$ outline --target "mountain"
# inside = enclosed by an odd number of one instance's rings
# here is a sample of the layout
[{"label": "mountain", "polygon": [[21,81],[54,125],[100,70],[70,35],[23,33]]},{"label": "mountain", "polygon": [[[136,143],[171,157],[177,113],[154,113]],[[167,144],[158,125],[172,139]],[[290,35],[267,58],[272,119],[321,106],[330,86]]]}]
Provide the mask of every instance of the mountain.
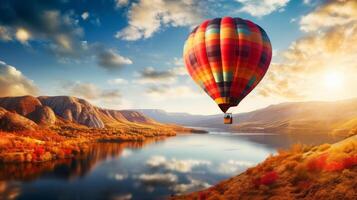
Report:
[{"label": "mountain", "polygon": [[233,115],[233,125],[227,125],[223,124],[223,114],[206,116],[200,115],[193,115],[182,113],[169,113],[159,110],[139,110],[147,115],[160,122],[173,123],[189,126],[205,127],[227,129],[238,132],[262,132],[285,133],[322,133],[331,132],[345,134],[357,128],[357,99],[347,99],[349,100],[344,100],[329,102],[318,101],[304,102],[291,102],[268,106],[268,107],[250,112],[237,114]]},{"label": "mountain", "polygon": [[154,138],[156,141],[164,137],[174,136],[179,133],[186,133],[193,132],[202,133],[203,131],[175,125],[161,124],[137,111],[125,110],[113,110],[100,108],[95,106],[83,99],[67,96],[42,96],[38,97],[28,96],[21,97],[10,97],[0,98],[0,163],[42,162],[74,157],[81,155],[89,154],[89,146],[98,142],[117,141],[127,141],[144,142]]},{"label": "mountain", "polygon": [[293,199],[324,199],[328,200],[341,199],[356,199],[357,195],[357,134],[335,144],[324,144],[319,146],[311,147],[296,145],[287,151],[281,151],[276,155],[268,157],[265,161],[254,167],[250,168],[241,174],[221,182],[214,186],[204,190],[181,196],[177,196],[172,198],[177,200],[182,199],[205,199],[209,200],[218,199],[284,199],[288,200]]},{"label": "mountain", "polygon": [[163,110],[159,109],[137,109],[136,111],[140,112],[149,117],[159,122],[163,123],[167,123],[183,125],[191,125],[198,124],[200,121],[205,120],[211,119],[218,116],[219,115],[208,115],[210,116],[204,115],[194,115],[186,113],[175,113],[167,112]]},{"label": "mountain", "polygon": [[10,112],[5,109],[1,107],[0,108],[0,129],[3,130],[8,131],[27,130],[34,130],[38,128],[37,124],[29,119],[18,114],[13,112]]},{"label": "mountain", "polygon": [[8,97],[0,98],[0,107],[1,127],[7,127],[3,129],[8,130],[12,125],[17,124],[16,128],[36,128],[37,125],[44,126],[51,126],[57,124],[66,124],[71,123],[81,125],[92,128],[96,128],[113,127],[122,125],[139,124],[160,124],[158,123],[139,112],[126,110],[112,110],[104,109],[94,106],[87,101],[79,98],[67,96],[51,96],[53,97],[45,96],[36,97],[30,96],[22,96],[20,97]]},{"label": "mountain", "polygon": [[[300,102],[284,103],[276,105],[272,105],[266,108],[251,112],[235,115],[235,123],[232,127],[233,130],[241,132],[244,131],[253,132],[251,131],[266,132],[299,133],[311,133],[324,132],[345,133],[357,128],[357,99],[350,99],[346,100],[343,100],[331,102]],[[210,122],[206,122],[206,123],[210,124]]]}]

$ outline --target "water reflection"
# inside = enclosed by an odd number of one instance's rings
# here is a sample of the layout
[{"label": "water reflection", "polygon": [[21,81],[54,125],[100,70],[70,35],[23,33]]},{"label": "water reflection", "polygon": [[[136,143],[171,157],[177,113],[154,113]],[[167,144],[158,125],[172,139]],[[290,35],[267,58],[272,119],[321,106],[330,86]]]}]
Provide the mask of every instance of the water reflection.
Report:
[{"label": "water reflection", "polygon": [[0,181],[0,199],[3,200],[12,200],[17,198],[20,193],[20,184],[18,183],[14,183],[10,182]]},{"label": "water reflection", "polygon": [[84,176],[90,172],[93,168],[103,160],[119,158],[121,156],[127,156],[128,152],[130,152],[125,149],[141,149],[145,145],[153,143],[158,143],[166,138],[153,138],[143,141],[132,142],[114,143],[106,142],[94,144],[90,146],[87,154],[82,156],[71,159],[66,159],[56,160],[48,162],[36,163],[32,163],[0,164],[0,180],[14,180],[29,181],[37,179],[40,177],[46,178],[69,179],[73,179]]},{"label": "water reflection", "polygon": [[206,188],[222,180],[239,173],[263,160],[270,154],[275,153],[278,148],[285,148],[296,142],[314,144],[337,141],[339,138],[324,136],[313,137],[309,136],[269,135],[240,135],[215,133],[206,135],[185,135],[164,139],[163,138],[150,140],[143,142],[115,143],[100,143],[91,146],[87,155],[75,159],[59,160],[54,162],[0,165],[0,199],[83,199],[87,200],[94,199],[160,199],[168,197],[172,194],[185,193]]}]

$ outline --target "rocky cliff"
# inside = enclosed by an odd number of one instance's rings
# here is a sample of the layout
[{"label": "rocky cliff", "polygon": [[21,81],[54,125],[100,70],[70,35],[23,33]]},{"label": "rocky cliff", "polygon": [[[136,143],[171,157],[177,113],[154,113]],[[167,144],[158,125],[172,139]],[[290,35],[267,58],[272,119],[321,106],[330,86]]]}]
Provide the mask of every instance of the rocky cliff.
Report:
[{"label": "rocky cliff", "polygon": [[45,126],[51,126],[57,123],[73,123],[82,125],[93,128],[102,128],[119,124],[141,123],[142,124],[154,124],[157,122],[136,111],[122,110],[113,110],[103,109],[95,106],[83,99],[69,96],[42,96],[38,97],[28,96],[24,96],[20,97],[8,97],[0,98],[0,107],[2,107],[1,112],[3,113],[1,122],[2,126],[8,126],[12,120],[19,119],[24,126],[27,122],[30,127],[35,127],[36,125]]}]

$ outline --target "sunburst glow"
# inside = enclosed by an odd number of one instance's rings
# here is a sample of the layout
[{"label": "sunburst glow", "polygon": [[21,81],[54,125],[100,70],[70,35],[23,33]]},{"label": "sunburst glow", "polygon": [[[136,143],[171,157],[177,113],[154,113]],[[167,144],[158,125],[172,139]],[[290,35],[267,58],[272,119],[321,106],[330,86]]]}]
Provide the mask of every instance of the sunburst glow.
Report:
[{"label": "sunburst glow", "polygon": [[332,71],[330,72],[328,72],[325,74],[324,81],[325,86],[330,89],[338,89],[342,88],[344,80],[343,79],[343,74],[338,72]]}]

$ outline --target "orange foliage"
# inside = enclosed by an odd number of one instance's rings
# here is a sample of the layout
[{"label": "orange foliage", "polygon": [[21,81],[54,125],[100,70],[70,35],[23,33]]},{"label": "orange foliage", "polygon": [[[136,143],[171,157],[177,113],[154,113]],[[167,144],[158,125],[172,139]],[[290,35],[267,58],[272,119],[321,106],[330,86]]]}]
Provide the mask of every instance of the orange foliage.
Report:
[{"label": "orange foliage", "polygon": [[320,171],[325,167],[326,163],[326,162],[328,155],[329,154],[325,153],[321,155],[316,158],[314,158],[308,161],[307,165],[307,169],[310,171]]},{"label": "orange foliage", "polygon": [[339,160],[327,161],[328,157],[328,154],[326,153],[323,154],[315,158],[308,161],[307,165],[307,169],[310,171],[328,171],[326,172],[340,171],[344,169],[350,168],[356,165],[357,165],[357,157],[356,155],[348,156],[344,158]]},{"label": "orange foliage", "polygon": [[274,171],[269,171],[259,178],[254,180],[254,184],[257,186],[262,185],[270,185],[274,183],[275,183],[278,178],[278,173]]},{"label": "orange foliage", "polygon": [[199,192],[199,200],[206,200],[207,198],[207,194],[203,192]]},{"label": "orange foliage", "polygon": [[83,154],[86,149],[87,144],[105,141],[143,141],[153,137],[158,138],[172,136],[176,135],[175,127],[152,125],[148,126],[140,125],[117,128],[93,129],[77,127],[67,126],[54,127],[50,129],[33,130],[10,132],[4,132],[0,131],[0,163],[3,162],[7,163],[10,162],[14,163],[27,162],[40,162],[63,158],[68,158],[73,157],[79,154]]}]

